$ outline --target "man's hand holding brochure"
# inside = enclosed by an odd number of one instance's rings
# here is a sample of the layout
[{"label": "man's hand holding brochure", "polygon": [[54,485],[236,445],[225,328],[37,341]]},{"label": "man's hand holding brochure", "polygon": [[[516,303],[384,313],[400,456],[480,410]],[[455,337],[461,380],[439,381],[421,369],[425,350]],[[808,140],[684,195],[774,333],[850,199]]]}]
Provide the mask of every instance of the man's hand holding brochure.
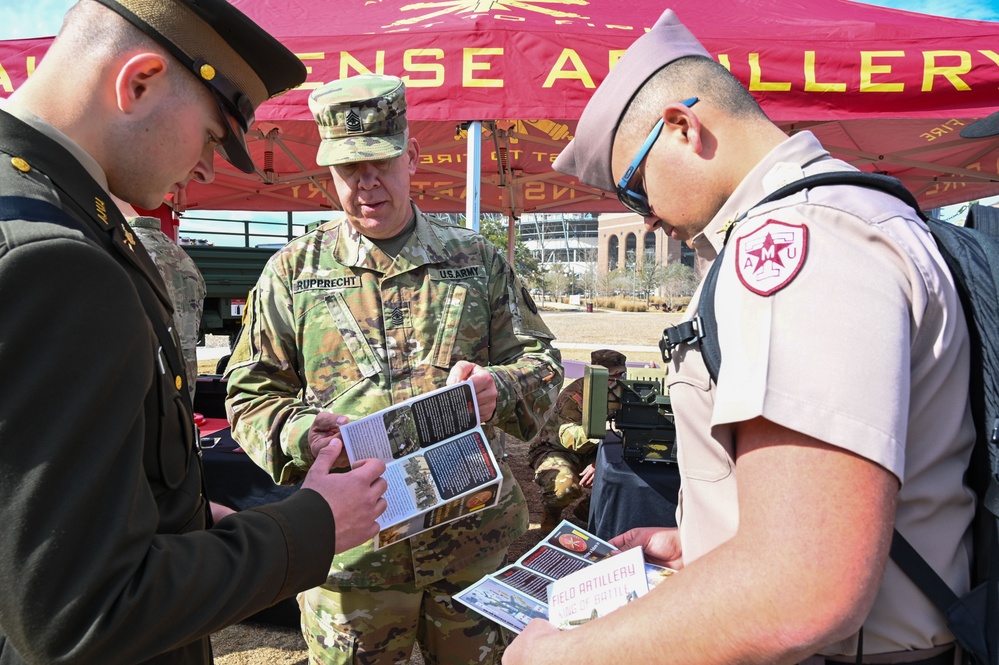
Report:
[{"label": "man's hand holding brochure", "polygon": [[497,502],[500,494],[502,474],[479,421],[475,391],[471,381],[464,381],[405,401],[361,419],[340,426],[340,435],[352,467],[362,459],[377,458],[386,461],[386,470],[383,476],[389,485],[385,497],[388,507],[378,520],[380,531],[374,540],[377,549],[480,510]]},{"label": "man's hand holding brochure", "polygon": [[456,600],[514,632],[520,633],[531,619],[538,618],[546,619],[560,628],[571,628],[603,615],[644,594],[675,571],[645,562],[641,548],[630,549],[616,554],[614,546],[564,520],[549,534],[514,563],[488,576],[454,596]]}]

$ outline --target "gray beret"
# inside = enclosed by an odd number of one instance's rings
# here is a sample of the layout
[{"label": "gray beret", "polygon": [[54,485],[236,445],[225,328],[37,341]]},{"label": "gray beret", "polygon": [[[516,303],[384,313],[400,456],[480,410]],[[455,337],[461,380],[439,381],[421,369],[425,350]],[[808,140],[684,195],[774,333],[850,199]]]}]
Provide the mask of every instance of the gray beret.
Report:
[{"label": "gray beret", "polygon": [[577,125],[575,137],[560,154],[553,164],[554,170],[576,177],[580,182],[608,192],[614,192],[616,187],[611,168],[611,158],[614,137],[624,111],[641,86],[658,71],[669,63],[686,56],[712,57],[686,27],[681,24],[672,10],[667,9],[649,32],[642,36],[631,45],[599,86],[587,104]]}]

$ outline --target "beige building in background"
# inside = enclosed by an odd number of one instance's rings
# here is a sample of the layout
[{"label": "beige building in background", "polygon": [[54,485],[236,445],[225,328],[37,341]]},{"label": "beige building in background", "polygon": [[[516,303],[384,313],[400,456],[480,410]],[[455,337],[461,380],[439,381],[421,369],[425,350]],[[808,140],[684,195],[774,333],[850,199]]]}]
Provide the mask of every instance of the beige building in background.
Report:
[{"label": "beige building in background", "polygon": [[654,232],[647,231],[640,216],[630,213],[605,213],[599,215],[597,252],[598,274],[605,274],[616,269],[627,267],[630,261],[629,254],[634,252],[634,258],[639,269],[647,258],[651,258],[660,265],[666,265],[679,261],[694,268],[694,253],[683,244],[660,231]]}]

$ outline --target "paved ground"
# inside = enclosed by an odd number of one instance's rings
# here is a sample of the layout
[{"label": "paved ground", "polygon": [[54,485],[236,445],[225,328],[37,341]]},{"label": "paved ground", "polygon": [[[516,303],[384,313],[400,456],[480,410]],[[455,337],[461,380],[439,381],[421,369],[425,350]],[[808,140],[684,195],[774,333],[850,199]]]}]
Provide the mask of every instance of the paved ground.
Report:
[{"label": "paved ground", "polygon": [[[565,360],[589,361],[589,352],[597,348],[609,347],[619,349],[628,356],[629,361],[662,363],[657,345],[663,328],[679,320],[680,315],[655,312],[619,312],[612,310],[599,310],[590,314],[584,311],[560,310],[542,312],[543,318],[556,336],[556,344]],[[246,622],[223,630],[212,637],[217,665],[306,665],[308,656],[298,630],[282,630]],[[537,488],[533,483],[533,472],[526,463],[527,445],[513,446],[508,452],[508,461],[527,498],[531,517],[530,530],[510,547],[511,560],[518,557],[537,542],[544,535],[540,531],[541,507]],[[216,359],[225,352],[225,338],[210,339],[208,349],[199,349],[199,358],[213,367]],[[410,665],[422,665],[422,659],[417,651]],[[571,509],[564,514],[569,518]]]}]

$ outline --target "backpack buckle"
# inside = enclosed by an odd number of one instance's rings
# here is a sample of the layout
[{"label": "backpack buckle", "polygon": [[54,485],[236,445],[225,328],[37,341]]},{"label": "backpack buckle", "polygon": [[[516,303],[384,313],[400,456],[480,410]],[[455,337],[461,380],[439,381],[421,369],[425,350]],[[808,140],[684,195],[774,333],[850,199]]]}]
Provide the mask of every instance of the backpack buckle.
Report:
[{"label": "backpack buckle", "polygon": [[664,329],[659,345],[664,362],[671,362],[673,351],[682,344],[692,344],[699,341],[703,337],[703,333],[700,314],[692,319]]},{"label": "backpack buckle", "polygon": [[994,445],[999,445],[999,417],[996,417],[993,423],[993,427],[991,433],[990,439],[990,443]]}]

